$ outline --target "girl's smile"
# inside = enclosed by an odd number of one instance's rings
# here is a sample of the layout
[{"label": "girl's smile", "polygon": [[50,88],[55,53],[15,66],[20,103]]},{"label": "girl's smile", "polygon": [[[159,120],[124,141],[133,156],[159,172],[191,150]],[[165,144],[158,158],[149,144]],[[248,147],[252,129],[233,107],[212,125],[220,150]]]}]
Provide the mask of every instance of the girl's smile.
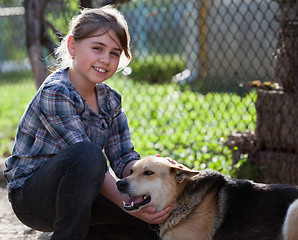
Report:
[{"label": "girl's smile", "polygon": [[95,70],[101,73],[103,73],[107,71],[101,68],[94,67]]}]

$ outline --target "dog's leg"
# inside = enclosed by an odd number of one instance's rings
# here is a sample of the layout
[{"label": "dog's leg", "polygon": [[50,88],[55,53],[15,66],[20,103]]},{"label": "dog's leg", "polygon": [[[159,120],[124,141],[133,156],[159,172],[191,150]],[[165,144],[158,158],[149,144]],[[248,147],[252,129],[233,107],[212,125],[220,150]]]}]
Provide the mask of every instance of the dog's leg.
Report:
[{"label": "dog's leg", "polygon": [[283,228],[283,234],[284,240],[297,240],[298,238],[298,199],[292,203],[289,208],[287,212],[287,213]]}]

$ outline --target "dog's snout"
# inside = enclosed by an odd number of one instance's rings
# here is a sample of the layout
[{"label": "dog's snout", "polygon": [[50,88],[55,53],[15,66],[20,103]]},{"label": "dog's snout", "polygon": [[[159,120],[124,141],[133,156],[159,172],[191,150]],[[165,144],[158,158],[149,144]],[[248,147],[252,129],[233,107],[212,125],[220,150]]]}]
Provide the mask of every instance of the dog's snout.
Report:
[{"label": "dog's snout", "polygon": [[122,180],[117,181],[116,185],[117,185],[118,190],[121,192],[125,191],[128,185],[128,182],[126,180],[122,179]]}]

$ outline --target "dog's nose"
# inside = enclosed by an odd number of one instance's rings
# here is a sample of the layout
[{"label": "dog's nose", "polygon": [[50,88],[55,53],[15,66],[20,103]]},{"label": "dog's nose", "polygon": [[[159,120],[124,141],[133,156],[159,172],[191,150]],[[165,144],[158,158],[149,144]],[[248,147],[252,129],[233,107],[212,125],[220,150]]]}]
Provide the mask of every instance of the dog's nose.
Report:
[{"label": "dog's nose", "polygon": [[122,179],[122,180],[117,181],[116,186],[117,184],[117,187],[120,192],[124,191],[127,187],[128,186],[128,182],[127,181]]}]

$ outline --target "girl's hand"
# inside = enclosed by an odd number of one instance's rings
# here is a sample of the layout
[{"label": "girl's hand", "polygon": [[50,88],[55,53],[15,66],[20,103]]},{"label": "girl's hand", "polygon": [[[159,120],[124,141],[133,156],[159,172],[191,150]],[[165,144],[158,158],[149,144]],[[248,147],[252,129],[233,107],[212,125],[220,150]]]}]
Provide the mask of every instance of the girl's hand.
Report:
[{"label": "girl's hand", "polygon": [[[157,212],[155,208],[151,206],[146,207],[142,208],[138,211],[132,213],[128,212],[130,214],[150,224],[159,224],[165,221],[168,217],[173,209],[173,207],[169,207],[161,211]],[[105,178],[103,186],[101,188],[101,193],[117,205],[122,209],[124,210],[123,208],[123,204],[122,202],[126,200],[126,201],[130,198],[129,196],[125,194],[121,194],[118,190],[116,184],[116,180],[108,172],[105,174]]]},{"label": "girl's hand", "polygon": [[132,215],[150,224],[159,224],[163,222],[168,218],[170,214],[173,209],[173,207],[168,207],[165,209],[161,211],[157,212],[154,207],[150,206],[149,206],[141,209],[136,212],[130,213]]}]

